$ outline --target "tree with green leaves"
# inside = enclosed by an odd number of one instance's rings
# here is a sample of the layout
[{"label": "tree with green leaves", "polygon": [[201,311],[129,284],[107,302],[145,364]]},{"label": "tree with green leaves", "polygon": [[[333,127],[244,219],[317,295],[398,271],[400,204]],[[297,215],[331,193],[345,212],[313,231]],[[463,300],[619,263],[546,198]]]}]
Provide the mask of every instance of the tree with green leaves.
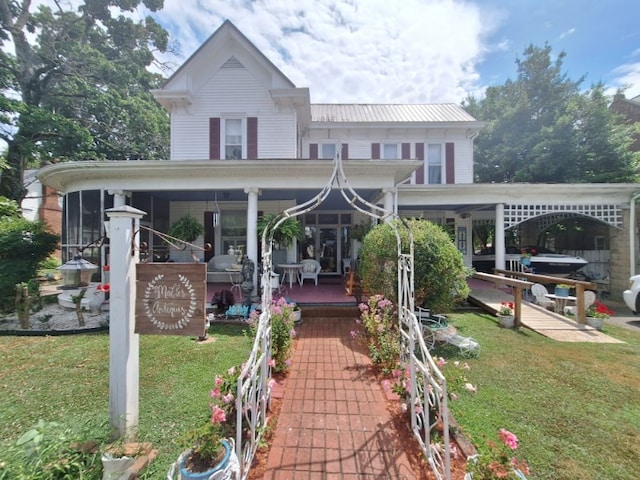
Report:
[{"label": "tree with green leaves", "polygon": [[629,148],[632,141],[632,128],[609,110],[609,100],[604,93],[604,86],[599,83],[586,92],[580,92],[581,77],[578,81],[571,81],[562,70],[562,62],[566,55],[563,51],[552,62],[551,47],[547,44],[542,48],[531,45],[524,50],[524,57],[517,60],[517,80],[509,80],[502,86],[489,87],[483,99],[468,97],[462,106],[478,119],[486,123],[475,143],[475,181],[482,183],[528,182],[543,183],[634,182],[637,174],[637,156]]},{"label": "tree with green leaves", "polygon": [[167,49],[168,33],[149,16],[140,22],[125,14],[143,5],[153,12],[163,8],[163,0],[87,0],[74,12],[65,1],[54,0],[55,9],[42,5],[33,8],[30,0],[0,0],[0,126],[0,138],[8,144],[6,158],[10,168],[2,173],[0,180],[0,195],[20,201],[24,196],[23,177],[25,167],[38,168],[48,162],[77,160],[124,159],[167,159],[169,123],[167,114],[153,98],[149,91],[160,86],[161,76],[146,70],[154,61],[154,50],[163,51]]}]

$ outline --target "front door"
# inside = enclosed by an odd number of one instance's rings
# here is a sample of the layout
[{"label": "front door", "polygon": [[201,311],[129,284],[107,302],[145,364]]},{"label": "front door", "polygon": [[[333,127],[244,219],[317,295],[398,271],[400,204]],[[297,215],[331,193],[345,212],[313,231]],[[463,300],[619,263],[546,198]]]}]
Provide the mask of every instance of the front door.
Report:
[{"label": "front door", "polygon": [[342,259],[349,256],[348,246],[351,223],[351,214],[340,214],[314,213],[305,215],[305,237],[301,243],[300,254],[300,259],[311,258],[320,261],[322,274],[337,274],[342,272]]}]

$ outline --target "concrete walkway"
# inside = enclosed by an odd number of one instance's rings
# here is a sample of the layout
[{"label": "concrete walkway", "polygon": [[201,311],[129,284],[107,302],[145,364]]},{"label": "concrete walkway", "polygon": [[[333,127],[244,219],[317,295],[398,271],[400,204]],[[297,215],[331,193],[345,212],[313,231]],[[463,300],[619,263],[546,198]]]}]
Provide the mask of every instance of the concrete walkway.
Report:
[{"label": "concrete walkway", "polygon": [[298,338],[291,370],[287,379],[277,427],[268,459],[264,480],[386,480],[414,479],[415,475],[398,439],[390,414],[386,407],[386,398],[373,371],[365,346],[359,341],[352,338],[350,332],[355,329],[354,318],[312,318],[303,320],[303,324],[296,328]]}]

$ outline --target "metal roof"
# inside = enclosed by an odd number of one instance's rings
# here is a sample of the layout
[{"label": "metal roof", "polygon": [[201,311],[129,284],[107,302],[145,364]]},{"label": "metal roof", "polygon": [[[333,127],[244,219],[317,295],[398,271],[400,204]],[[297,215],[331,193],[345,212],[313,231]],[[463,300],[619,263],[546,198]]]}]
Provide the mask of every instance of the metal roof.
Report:
[{"label": "metal roof", "polygon": [[438,123],[447,122],[478,122],[475,118],[466,112],[463,108],[456,104],[447,104],[311,104],[312,122],[325,123],[381,123],[408,122],[417,123],[434,122]]}]

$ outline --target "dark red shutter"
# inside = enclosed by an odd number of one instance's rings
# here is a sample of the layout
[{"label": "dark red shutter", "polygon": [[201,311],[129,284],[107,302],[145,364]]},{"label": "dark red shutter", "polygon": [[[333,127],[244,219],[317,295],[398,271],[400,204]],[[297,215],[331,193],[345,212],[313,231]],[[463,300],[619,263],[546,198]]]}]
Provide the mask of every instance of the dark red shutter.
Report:
[{"label": "dark red shutter", "polygon": [[410,143],[402,143],[401,146],[401,159],[410,159]]},{"label": "dark red shutter", "polygon": [[445,154],[446,176],[446,184],[455,184],[455,172],[454,149],[454,143],[445,143]]},{"label": "dark red shutter", "polygon": [[347,143],[343,143],[341,149],[341,156],[342,160],[345,160],[349,158],[349,152],[348,145]]},{"label": "dark red shutter", "polygon": [[257,159],[258,155],[258,121],[257,117],[247,117],[247,159]]},{"label": "dark red shutter", "polygon": [[380,159],[380,143],[373,143],[371,148],[372,158],[373,159]]},{"label": "dark red shutter", "polygon": [[215,117],[209,119],[209,159],[216,160],[220,160],[220,133],[220,118]]},{"label": "dark red shutter", "polygon": [[309,155],[310,159],[318,159],[318,145],[317,143],[313,143],[309,145]]},{"label": "dark red shutter", "polygon": [[[425,157],[425,143],[416,143],[415,147],[416,151],[416,159],[424,161]],[[424,184],[424,176],[425,166],[421,165],[416,171],[416,177],[415,184]]]}]

